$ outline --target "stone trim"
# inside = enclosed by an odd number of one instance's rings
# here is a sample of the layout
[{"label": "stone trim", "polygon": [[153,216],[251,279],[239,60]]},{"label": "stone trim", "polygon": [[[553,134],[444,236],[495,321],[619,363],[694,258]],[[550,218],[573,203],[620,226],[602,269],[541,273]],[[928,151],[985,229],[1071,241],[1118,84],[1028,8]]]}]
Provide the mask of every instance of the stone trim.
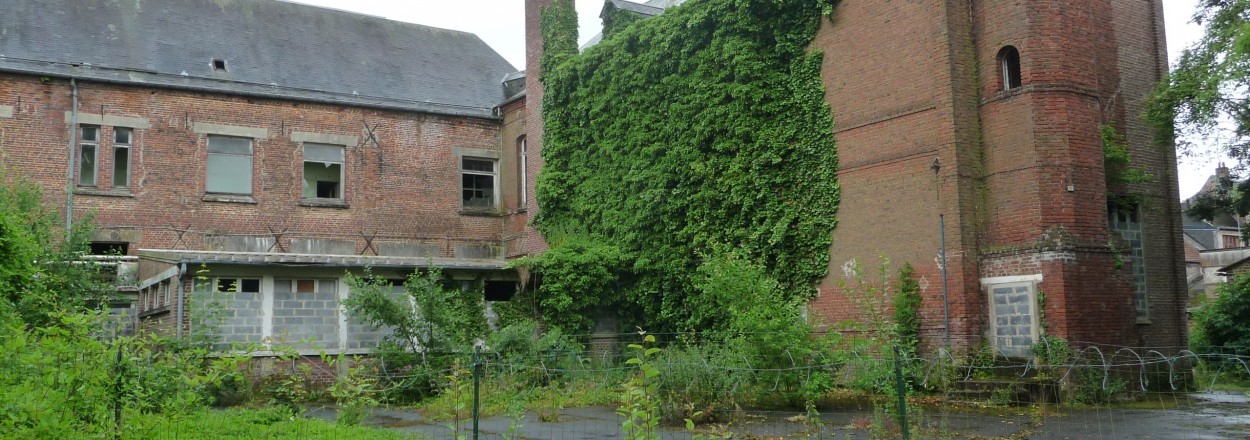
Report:
[{"label": "stone trim", "polygon": [[12,118],[14,113],[14,107],[10,106],[0,105],[0,118]]},{"label": "stone trim", "polygon": [[[458,158],[465,156],[472,157],[476,157],[494,159],[501,159],[501,154],[499,151],[495,150],[475,148],[459,147],[452,147],[452,153]],[[460,167],[458,163],[456,167]]]},{"label": "stone trim", "polygon": [[314,143],[338,145],[353,147],[359,145],[359,137],[355,136],[327,134],[298,131],[293,131],[289,137],[293,142],[306,143]]},{"label": "stone trim", "polygon": [[981,284],[986,285],[1013,283],[1032,282],[1039,283],[1043,281],[1043,274],[1031,274],[1033,275],[1006,276],[981,278]]},{"label": "stone trim", "polygon": [[[90,113],[77,112],[77,122],[80,124],[110,126],[117,126],[138,129],[150,129],[151,125],[148,119],[144,118],[94,114]],[[64,121],[68,124],[74,121],[74,113],[71,111],[64,111]]]},{"label": "stone trim", "polygon": [[266,140],[269,138],[268,129],[264,128],[214,124],[209,123],[195,122],[193,125],[193,132],[200,134],[242,137],[250,138],[260,140]]}]

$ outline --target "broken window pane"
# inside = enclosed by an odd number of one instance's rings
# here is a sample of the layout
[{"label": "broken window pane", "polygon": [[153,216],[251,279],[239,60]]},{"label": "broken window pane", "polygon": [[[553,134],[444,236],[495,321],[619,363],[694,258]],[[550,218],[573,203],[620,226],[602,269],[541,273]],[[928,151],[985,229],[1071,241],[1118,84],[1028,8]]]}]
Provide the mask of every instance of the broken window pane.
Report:
[{"label": "broken window pane", "polygon": [[303,198],[341,198],[341,191],[342,165],[314,162],[304,162]]},{"label": "broken window pane", "polygon": [[462,206],[466,208],[494,208],[496,204],[495,194],[496,178],[495,170],[496,162],[492,159],[481,159],[464,157],[462,161]]},{"label": "broken window pane", "polygon": [[316,285],[315,280],[296,280],[296,292],[303,293],[310,293],[315,291]]},{"label": "broken window pane", "polygon": [[302,193],[303,198],[321,198],[338,199],[342,198],[343,164],[344,148],[340,146],[305,143],[304,148],[304,156],[305,156]]},{"label": "broken window pane", "polygon": [[254,293],[260,291],[260,279],[242,279],[241,282],[241,292],[250,292]]},{"label": "broken window pane", "polygon": [[463,179],[463,203],[465,207],[488,208],[494,206],[494,187],[493,176],[469,174],[464,174]]}]

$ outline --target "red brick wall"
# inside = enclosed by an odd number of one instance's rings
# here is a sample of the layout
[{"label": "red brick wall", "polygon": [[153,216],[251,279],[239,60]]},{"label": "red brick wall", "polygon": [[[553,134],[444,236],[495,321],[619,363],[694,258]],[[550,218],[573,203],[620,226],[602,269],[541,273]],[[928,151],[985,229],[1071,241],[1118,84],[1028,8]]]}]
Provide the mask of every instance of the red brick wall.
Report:
[{"label": "red brick wall", "polygon": [[[986,298],[980,278],[1042,274],[1049,332],[1077,341],[1121,345],[1179,346],[1183,344],[1183,258],[1180,243],[1174,151],[1150,146],[1151,132],[1138,118],[1142,103],[1165,66],[1159,1],[1096,0],[1092,2],[901,2],[883,1],[843,2],[812,45],[826,55],[823,74],[835,120],[842,198],[831,254],[830,273],[810,307],[828,323],[857,318],[857,313],[838,287],[844,262],[859,257],[870,270],[881,254],[916,266],[924,288],[923,331],[937,337],[943,332],[940,270],[937,266],[937,213],[945,214],[949,274],[951,330],[956,348],[977,344],[986,329]],[[1143,218],[1151,315],[1149,323],[1135,324],[1130,268],[1118,266],[1108,244],[1106,189],[1099,126],[1114,120],[1128,138],[1135,164],[1157,177],[1157,181],[1128,189],[1148,199]],[[1023,88],[1003,91],[997,54],[1009,44],[1021,52]],[[936,177],[930,168],[936,156],[942,161]]]},{"label": "red brick wall", "polygon": [[[820,296],[809,304],[817,318],[833,323],[860,317],[848,296],[839,290],[839,282],[847,281],[842,267],[848,260],[859,259],[866,276],[872,276],[881,255],[892,259],[892,271],[908,262],[915,266],[923,291],[922,332],[939,341],[945,330],[941,271],[937,263],[940,246],[939,214],[945,214],[950,316],[954,345],[968,346],[979,338],[979,306],[976,291],[974,213],[965,207],[979,184],[966,173],[975,141],[975,103],[952,91],[968,88],[963,72],[973,67],[950,61],[969,37],[970,25],[958,14],[950,15],[948,2],[929,1],[909,2],[868,1],[843,3],[836,8],[832,23],[825,23],[811,46],[824,52],[823,78],[834,119],[842,197],[831,249],[830,274],[820,285]],[[938,157],[941,165],[937,173],[931,168]]]},{"label": "red brick wall", "polygon": [[548,248],[542,236],[530,225],[537,216],[540,208],[534,189],[543,161],[541,156],[543,140],[542,110],[543,88],[540,79],[542,72],[540,63],[543,52],[541,29],[541,9],[552,4],[552,0],[525,0],[526,72],[526,94],[524,106],[528,115],[525,122],[525,131],[530,159],[528,163],[528,178],[526,184],[530,202],[524,215],[526,224],[519,234],[522,238],[520,248],[524,254],[540,252]]},{"label": "red brick wall", "polygon": [[[204,234],[265,234],[286,231],[279,243],[288,250],[291,237],[352,240],[358,252],[365,252],[363,234],[378,237],[373,241],[436,243],[448,257],[455,243],[500,243],[504,217],[461,215],[459,162],[453,147],[500,151],[500,120],[369,109],[83,82],[80,87],[79,112],[148,119],[152,128],[135,130],[132,157],[131,197],[79,194],[73,198],[76,218],[95,211],[94,223],[100,227],[136,227],[142,237],[129,248],[203,248]],[[3,136],[3,165],[41,184],[48,202],[64,210],[68,137],[64,113],[71,108],[71,88],[66,80],[6,75],[0,77],[0,104],[18,106],[12,119],[0,119]],[[193,132],[195,122],[268,129],[269,138],[255,140],[253,162],[253,204],[204,201],[206,149],[206,135]],[[302,148],[290,138],[293,131],[352,136],[360,141],[345,148],[345,208],[301,206]],[[108,148],[113,128],[102,127],[99,189],[110,190],[112,159]],[[369,137],[365,125],[373,128],[376,144]],[[190,229],[179,242],[179,230]]]}]

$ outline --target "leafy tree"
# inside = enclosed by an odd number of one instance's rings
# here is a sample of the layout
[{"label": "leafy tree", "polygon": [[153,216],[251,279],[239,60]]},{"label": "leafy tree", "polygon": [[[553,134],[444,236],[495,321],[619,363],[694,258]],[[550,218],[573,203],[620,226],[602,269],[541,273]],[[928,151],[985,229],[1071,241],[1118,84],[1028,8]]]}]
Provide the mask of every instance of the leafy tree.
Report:
[{"label": "leafy tree", "polygon": [[73,230],[63,236],[63,228],[58,228],[60,219],[56,212],[45,208],[39,188],[29,181],[9,178],[0,171],[0,309],[9,309],[16,312],[22,322],[31,327],[57,325],[60,321],[54,317],[63,312],[78,312],[103,305],[116,294],[111,288],[109,278],[100,273],[100,267],[80,262],[87,249],[92,230],[89,221],[79,221]]},{"label": "leafy tree", "polygon": [[1196,327],[1191,339],[1196,352],[1222,352],[1241,355],[1250,355],[1250,273],[1243,273],[1227,283],[1221,285],[1216,291],[1216,297],[1202,305],[1195,314]]},{"label": "leafy tree", "polygon": [[1250,0],[1201,0],[1193,21],[1206,26],[1205,34],[1199,42],[1184,51],[1168,77],[1157,89],[1147,110],[1146,118],[1160,127],[1161,141],[1171,141],[1174,134],[1182,154],[1196,154],[1194,141],[1209,141],[1217,143],[1221,149],[1244,165],[1250,160]]}]

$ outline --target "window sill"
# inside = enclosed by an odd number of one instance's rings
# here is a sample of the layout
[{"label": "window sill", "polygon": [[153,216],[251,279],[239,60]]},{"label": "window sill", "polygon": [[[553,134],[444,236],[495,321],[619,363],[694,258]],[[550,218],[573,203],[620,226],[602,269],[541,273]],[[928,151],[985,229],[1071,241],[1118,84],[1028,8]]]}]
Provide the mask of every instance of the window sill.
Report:
[{"label": "window sill", "polygon": [[247,195],[212,194],[205,194],[201,201],[212,202],[238,203],[251,204],[255,204],[257,203],[256,199],[251,196]]},{"label": "window sill", "polygon": [[490,217],[503,217],[505,214],[494,208],[461,208],[458,214],[465,216]]},{"label": "window sill", "polygon": [[344,200],[338,199],[311,198],[309,199],[301,199],[299,203],[300,206],[311,207],[338,208],[342,209],[349,208],[349,206]]},{"label": "window sill", "polygon": [[1152,321],[1147,317],[1140,317],[1136,319],[1136,324],[1139,325],[1151,325]]},{"label": "window sill", "polygon": [[134,194],[127,188],[106,190],[102,190],[93,188],[76,188],[74,193],[80,195],[102,196],[111,197],[126,197],[133,198]]}]

